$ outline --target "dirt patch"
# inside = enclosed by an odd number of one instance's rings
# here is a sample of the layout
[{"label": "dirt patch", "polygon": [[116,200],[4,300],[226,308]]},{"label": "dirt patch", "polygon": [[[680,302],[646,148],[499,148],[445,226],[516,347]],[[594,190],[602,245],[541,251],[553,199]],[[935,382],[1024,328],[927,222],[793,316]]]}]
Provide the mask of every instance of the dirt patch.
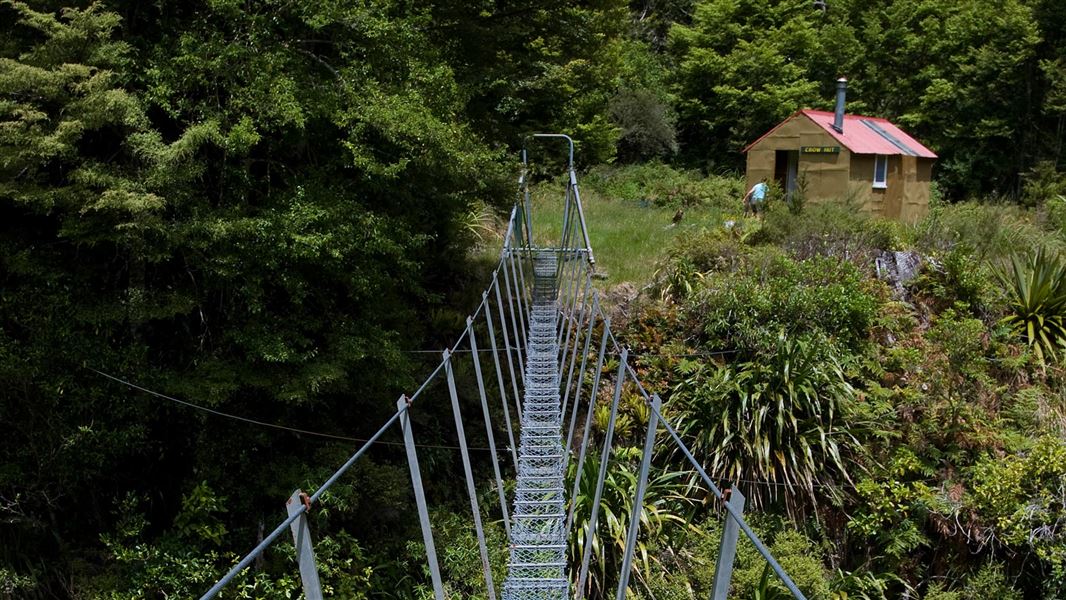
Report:
[{"label": "dirt patch", "polygon": [[610,316],[614,325],[612,328],[618,330],[627,322],[631,312],[631,308],[640,295],[640,290],[636,285],[630,282],[622,282],[609,288],[604,295],[605,312]]}]

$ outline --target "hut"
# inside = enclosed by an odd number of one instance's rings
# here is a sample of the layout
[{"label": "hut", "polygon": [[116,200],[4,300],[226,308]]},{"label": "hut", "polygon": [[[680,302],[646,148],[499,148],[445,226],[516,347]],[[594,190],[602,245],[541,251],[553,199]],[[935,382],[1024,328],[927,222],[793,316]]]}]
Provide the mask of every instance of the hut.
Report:
[{"label": "hut", "polygon": [[840,78],[838,85],[835,112],[804,109],[796,112],[745,148],[747,159],[746,177],[748,188],[764,178],[777,181],[788,197],[801,189],[807,203],[846,198],[855,199],[867,212],[880,216],[914,223],[927,214],[933,163],[937,155],[889,121],[882,118],[845,114],[846,79]]}]

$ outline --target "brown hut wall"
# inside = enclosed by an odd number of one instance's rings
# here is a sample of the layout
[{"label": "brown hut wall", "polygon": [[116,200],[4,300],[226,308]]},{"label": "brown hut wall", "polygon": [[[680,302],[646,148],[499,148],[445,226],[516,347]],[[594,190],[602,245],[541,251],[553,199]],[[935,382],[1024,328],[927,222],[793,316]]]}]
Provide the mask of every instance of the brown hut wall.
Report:
[{"label": "brown hut wall", "polygon": [[849,197],[860,204],[870,214],[886,218],[901,219],[908,188],[904,171],[904,157],[897,155],[887,156],[886,188],[873,188],[875,161],[875,155],[870,154],[852,155]]},{"label": "brown hut wall", "polygon": [[[746,179],[748,189],[764,177],[772,181],[774,176],[776,150],[799,151],[802,146],[842,146],[818,125],[803,115],[796,115],[756,143],[748,150]],[[837,154],[799,154],[798,174],[806,179],[806,197],[814,202],[845,195],[848,185],[848,167],[850,154],[845,147]]]},{"label": "brown hut wall", "polygon": [[852,154],[851,163],[848,199],[856,203],[872,214],[878,216],[886,216],[885,190],[873,189],[873,183],[875,160],[874,155],[862,154]]},{"label": "brown hut wall", "polygon": [[748,152],[747,159],[747,169],[746,173],[747,185],[746,189],[750,189],[754,184],[760,181],[765,177],[768,181],[773,179],[775,163],[775,152],[772,150],[756,150],[754,148]]},{"label": "brown hut wall", "polygon": [[880,191],[884,192],[884,200],[885,204],[883,216],[894,219],[900,219],[904,199],[905,183],[903,172],[903,155],[891,155],[887,157],[886,189]]},{"label": "brown hut wall", "polygon": [[933,159],[914,157],[904,157],[905,196],[900,219],[905,222],[914,223],[922,219],[928,214],[932,173]]}]

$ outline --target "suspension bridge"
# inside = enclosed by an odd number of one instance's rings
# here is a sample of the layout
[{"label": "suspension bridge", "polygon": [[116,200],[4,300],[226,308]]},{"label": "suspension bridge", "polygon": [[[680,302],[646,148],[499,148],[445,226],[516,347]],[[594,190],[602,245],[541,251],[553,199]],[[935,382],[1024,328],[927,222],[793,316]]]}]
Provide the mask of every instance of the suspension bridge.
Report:
[{"label": "suspension bridge", "polygon": [[[615,595],[616,600],[626,599],[652,459],[668,443],[690,463],[705,487],[721,502],[724,522],[711,600],[727,600],[738,538],[744,534],[795,599],[806,598],[743,518],[744,496],[728,482],[723,493],[662,414],[660,397],[648,393],[629,360],[629,350],[614,337],[609,316],[593,283],[595,260],[582,207],[574,161],[574,142],[564,134],[535,134],[533,139],[566,141],[569,147],[562,223],[558,230],[534,237],[528,170],[524,169],[492,280],[455,344],[443,351],[441,361],[414,393],[398,397],[395,413],[310,496],[297,489],[285,504],[288,515],[200,598],[211,600],[288,531],[293,539],[304,596],[309,600],[323,598],[307,513],[323,499],[323,494],[391,430],[401,432],[435,600],[447,598],[418,460],[418,446],[411,418],[428,386],[441,379],[446,382],[487,594],[490,600],[582,600],[589,591],[589,572],[623,387],[630,384],[646,404],[649,415]],[[470,352],[503,527],[510,541],[506,580],[494,581],[465,426],[476,421],[462,414],[454,364],[457,352]],[[600,452],[590,515],[574,533],[576,498],[585,463]],[[609,418],[602,436],[592,436],[593,419],[602,384],[612,386]],[[584,540],[581,556],[568,556],[568,541],[575,532]],[[510,499],[502,476],[512,462],[516,483]],[[607,359],[619,361],[612,383],[602,379]],[[506,431],[506,446],[502,455],[495,438]],[[572,460],[577,474],[570,483],[565,475]],[[596,590],[598,597],[607,597],[611,590]],[[522,150],[523,165],[527,165],[527,150]]]}]

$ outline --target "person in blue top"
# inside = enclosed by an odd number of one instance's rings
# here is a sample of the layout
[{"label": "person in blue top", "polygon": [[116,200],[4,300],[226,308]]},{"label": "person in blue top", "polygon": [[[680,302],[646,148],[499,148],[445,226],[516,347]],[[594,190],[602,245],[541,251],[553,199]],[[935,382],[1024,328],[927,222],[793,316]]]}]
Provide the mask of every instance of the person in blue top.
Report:
[{"label": "person in blue top", "polygon": [[748,191],[743,200],[745,211],[745,217],[750,212],[754,215],[758,216],[763,210],[763,204],[767,191],[767,178],[763,177],[761,181],[757,183]]}]

